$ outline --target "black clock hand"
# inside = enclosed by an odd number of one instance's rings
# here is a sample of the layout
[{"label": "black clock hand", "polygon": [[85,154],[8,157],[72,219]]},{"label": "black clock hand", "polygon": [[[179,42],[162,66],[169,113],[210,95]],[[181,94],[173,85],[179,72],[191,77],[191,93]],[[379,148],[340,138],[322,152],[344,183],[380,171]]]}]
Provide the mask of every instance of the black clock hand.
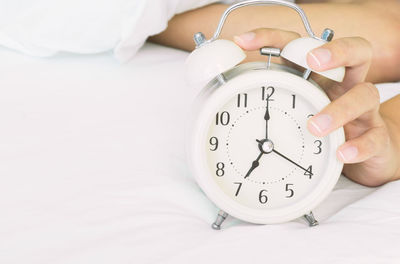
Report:
[{"label": "black clock hand", "polygon": [[308,170],[296,163],[290,159],[274,149],[272,151],[280,156],[285,159],[292,163],[298,167],[302,169],[308,173],[312,176],[313,174]]},{"label": "black clock hand", "polygon": [[264,119],[266,122],[266,137],[264,138],[268,139],[268,121],[270,120],[269,107],[269,98],[266,99],[267,102],[265,116],[264,114]]},{"label": "black clock hand", "polygon": [[257,158],[257,159],[252,162],[252,166],[251,167],[247,173],[244,178],[245,178],[249,177],[252,171],[259,166],[259,161],[262,156],[265,153],[261,152],[260,153]]}]

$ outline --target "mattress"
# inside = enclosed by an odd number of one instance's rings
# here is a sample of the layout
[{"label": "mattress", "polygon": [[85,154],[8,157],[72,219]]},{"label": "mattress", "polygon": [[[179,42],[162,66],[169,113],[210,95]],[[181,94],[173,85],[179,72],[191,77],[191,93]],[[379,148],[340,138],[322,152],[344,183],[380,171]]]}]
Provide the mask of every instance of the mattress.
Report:
[{"label": "mattress", "polygon": [[[219,232],[210,228],[218,210],[206,197],[196,184],[187,167],[184,150],[184,129],[188,111],[197,91],[185,85],[183,74],[183,62],[187,56],[186,52],[147,43],[132,61],[121,66],[108,53],[90,56],[65,54],[49,59],[38,59],[25,56],[0,48],[0,264],[116,263],[120,264],[167,263],[400,263],[400,181],[392,182],[378,188],[363,187],[342,177],[332,193],[313,213],[322,224],[310,229],[302,219],[278,225],[253,225],[229,217]],[[400,83],[379,85],[384,101],[400,91]]]}]

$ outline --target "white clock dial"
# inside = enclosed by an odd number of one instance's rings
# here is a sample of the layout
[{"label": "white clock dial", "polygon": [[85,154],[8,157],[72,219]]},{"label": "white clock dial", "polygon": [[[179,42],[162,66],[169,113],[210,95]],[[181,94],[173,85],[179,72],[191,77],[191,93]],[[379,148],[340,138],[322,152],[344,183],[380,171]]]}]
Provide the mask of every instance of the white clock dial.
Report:
[{"label": "white clock dial", "polygon": [[265,64],[249,63],[240,66],[225,74],[226,78],[225,82],[212,81],[198,98],[189,145],[190,165],[195,173],[196,180],[207,195],[218,207],[229,214],[246,221],[257,223],[277,223],[287,221],[301,216],[313,209],[328,195],[337,181],[343,165],[336,159],[336,150],[344,141],[343,129],[338,129],[325,138],[316,138],[307,131],[306,124],[310,116],[317,113],[329,103],[329,99],[316,85],[297,76],[284,67],[280,66],[274,69],[265,69]]},{"label": "white clock dial", "polygon": [[227,196],[246,206],[258,209],[270,209],[292,204],[306,195],[312,190],[325,173],[323,165],[327,157],[325,149],[329,147],[327,140],[313,137],[306,129],[307,119],[316,112],[316,108],[307,100],[282,86],[270,86],[261,84],[231,98],[215,115],[215,120],[210,124],[206,146],[208,154],[208,161],[209,169],[214,175],[214,179]]}]

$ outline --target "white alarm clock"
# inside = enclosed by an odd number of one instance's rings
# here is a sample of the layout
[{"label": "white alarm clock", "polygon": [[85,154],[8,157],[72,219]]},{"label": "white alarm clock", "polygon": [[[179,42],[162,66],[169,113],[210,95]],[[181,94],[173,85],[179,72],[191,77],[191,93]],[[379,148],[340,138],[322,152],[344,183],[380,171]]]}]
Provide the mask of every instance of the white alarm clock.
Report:
[{"label": "white alarm clock", "polygon": [[[229,7],[222,16],[216,32],[210,40],[206,40],[202,33],[197,33],[194,38],[197,46],[187,59],[187,79],[192,80],[210,80],[198,96],[191,120],[191,132],[188,138],[188,156],[191,169],[199,185],[208,197],[220,210],[212,227],[217,230],[228,215],[251,223],[268,224],[286,222],[304,216],[311,226],[318,224],[311,211],[332,191],[340,175],[343,165],[336,157],[336,150],[344,141],[344,133],[342,127],[323,138],[318,138],[309,133],[306,127],[309,118],[324,108],[330,101],[321,88],[309,78],[311,71],[306,62],[306,56],[309,51],[329,41],[333,35],[333,30],[326,29],[321,38],[315,36],[302,9],[295,4],[283,1],[244,1]],[[261,54],[268,56],[268,61],[248,63],[237,66],[245,57],[244,53],[235,43],[218,38],[226,18],[233,10],[244,6],[270,4],[284,5],[293,9],[299,13],[310,37],[293,40],[282,50],[265,47],[260,50]],[[280,56],[305,68],[304,73],[285,66],[271,63],[271,56]],[[343,79],[345,71],[343,67],[317,73],[340,83]]]}]

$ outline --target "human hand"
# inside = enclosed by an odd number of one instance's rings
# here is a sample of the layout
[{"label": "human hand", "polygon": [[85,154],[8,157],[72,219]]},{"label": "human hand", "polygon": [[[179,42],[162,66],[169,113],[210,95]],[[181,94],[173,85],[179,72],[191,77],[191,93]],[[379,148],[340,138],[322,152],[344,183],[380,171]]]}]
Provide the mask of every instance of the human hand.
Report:
[{"label": "human hand", "polygon": [[[379,112],[380,106],[379,92],[373,84],[365,82],[372,57],[372,48],[368,41],[358,37],[349,37],[334,40],[310,52],[307,56],[307,64],[316,71],[324,71],[342,66],[346,66],[346,74],[342,83],[333,82],[315,74],[312,75],[325,91],[332,102],[319,113],[309,119],[307,127],[310,132],[316,136],[323,137],[340,127],[344,127],[346,142],[337,149],[337,158],[344,163],[343,173],[349,178],[361,184],[369,186],[378,186],[399,177],[400,169],[399,159],[400,151],[397,128],[394,123]],[[245,50],[257,50],[262,47],[267,46],[282,48],[290,41],[300,37],[298,33],[266,28],[249,32],[234,38],[235,42]]]}]

